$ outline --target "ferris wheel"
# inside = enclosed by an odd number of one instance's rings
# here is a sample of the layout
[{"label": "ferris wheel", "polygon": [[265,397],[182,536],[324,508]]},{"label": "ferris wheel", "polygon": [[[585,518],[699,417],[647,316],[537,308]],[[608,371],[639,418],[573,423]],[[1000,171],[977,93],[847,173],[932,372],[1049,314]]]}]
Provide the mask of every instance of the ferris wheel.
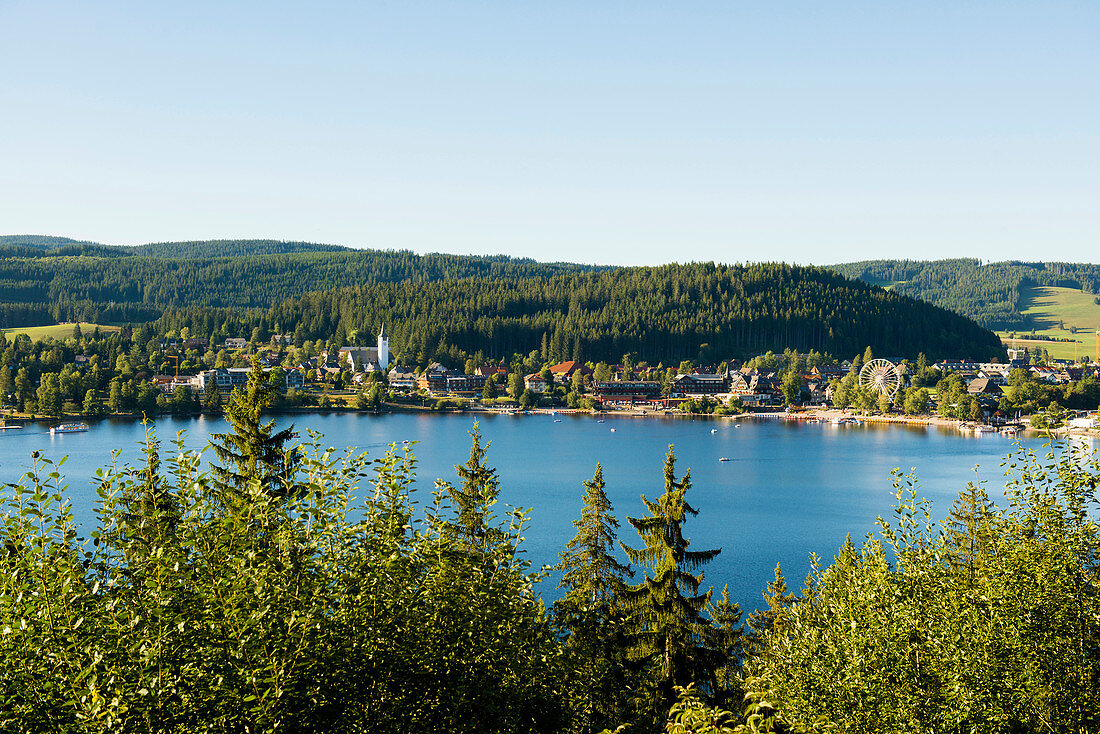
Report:
[{"label": "ferris wheel", "polygon": [[859,372],[859,383],[861,387],[867,388],[882,396],[892,400],[896,394],[901,384],[901,376],[899,371],[893,363],[885,359],[878,358],[867,362]]}]

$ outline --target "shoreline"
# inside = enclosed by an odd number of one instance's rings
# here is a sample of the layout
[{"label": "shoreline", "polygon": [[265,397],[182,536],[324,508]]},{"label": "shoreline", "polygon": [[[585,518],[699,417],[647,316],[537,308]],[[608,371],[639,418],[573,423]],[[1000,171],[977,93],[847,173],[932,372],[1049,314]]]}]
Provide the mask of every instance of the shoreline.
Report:
[{"label": "shoreline", "polygon": [[[337,413],[346,414],[381,415],[392,413],[454,414],[459,413],[484,414],[505,416],[544,415],[567,416],[586,415],[600,419],[613,418],[641,418],[731,420],[778,420],[809,423],[822,422],[830,423],[835,419],[847,418],[865,423],[910,426],[929,426],[959,430],[960,426],[973,422],[933,415],[867,415],[840,409],[814,408],[793,412],[783,410],[750,412],[721,415],[705,413],[687,413],[650,408],[618,409],[595,411],[567,408],[535,408],[524,410],[475,406],[438,410],[422,405],[385,403],[383,410],[363,410],[352,408],[338,408],[320,409],[313,407],[286,408],[265,412],[265,415],[304,415]],[[73,414],[65,414],[56,418],[9,415],[5,421],[9,427],[77,421],[93,424],[101,420],[126,420],[140,422],[147,419],[145,415],[127,414],[110,414],[96,418]],[[1086,429],[1062,427],[1048,430],[1023,427],[1021,433],[1032,435],[1050,434],[1052,438],[1081,436],[1100,439],[1100,429]],[[222,418],[221,414],[201,412],[189,414],[160,413],[147,418],[153,420],[164,417],[191,418]]]}]

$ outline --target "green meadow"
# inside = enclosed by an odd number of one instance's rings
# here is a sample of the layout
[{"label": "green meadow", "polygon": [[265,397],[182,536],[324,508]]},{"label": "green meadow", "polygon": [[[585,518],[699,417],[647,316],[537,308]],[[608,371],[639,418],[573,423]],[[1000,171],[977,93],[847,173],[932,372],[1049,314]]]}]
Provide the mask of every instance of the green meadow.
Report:
[{"label": "green meadow", "polygon": [[[1100,306],[1096,302],[1097,296],[1076,289],[1057,287],[1031,287],[1024,292],[1022,301],[1025,308],[1021,310],[1033,326],[1033,330],[1026,333],[1021,331],[1015,332],[1017,338],[1008,338],[1011,332],[999,331],[1002,340],[1007,346],[1026,347],[1043,347],[1054,358],[1072,359],[1075,355],[1074,341],[1064,342],[1041,341],[1042,337],[1076,340],[1076,353],[1077,357],[1096,356],[1096,332],[1100,327]],[[1036,336],[1041,340],[1022,338]]]},{"label": "green meadow", "polygon": [[[27,334],[32,340],[37,341],[48,337],[61,340],[73,336],[74,323],[0,329],[9,339],[19,334]],[[91,334],[97,328],[96,324],[81,322],[80,327],[85,334]],[[99,324],[98,327],[101,333],[116,331],[120,330],[120,327]]]}]

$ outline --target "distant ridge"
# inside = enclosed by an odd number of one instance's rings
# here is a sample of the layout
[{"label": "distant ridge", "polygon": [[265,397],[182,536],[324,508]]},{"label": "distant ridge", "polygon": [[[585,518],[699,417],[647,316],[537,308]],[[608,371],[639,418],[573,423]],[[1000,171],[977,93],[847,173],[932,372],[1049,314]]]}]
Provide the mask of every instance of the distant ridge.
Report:
[{"label": "distant ridge", "polygon": [[37,235],[0,235],[0,254],[13,255],[3,248],[33,248],[56,254],[86,254],[93,252],[110,257],[131,255],[163,258],[186,259],[229,257],[316,252],[352,251],[354,249],[342,246],[298,241],[286,241],[266,239],[228,239],[168,242],[116,246],[65,237]]},{"label": "distant ridge", "polygon": [[41,248],[46,249],[59,246],[72,245],[85,245],[104,246],[99,243],[72,239],[67,237],[36,235],[0,235],[0,245],[10,245]]},{"label": "distant ridge", "polygon": [[966,258],[931,261],[903,260],[878,260],[847,263],[828,266],[844,276],[891,289],[895,292],[914,297],[970,317],[987,328],[1008,330],[1029,328],[1030,324],[1023,312],[1029,287],[1044,286],[1079,289],[1092,294],[1100,294],[1100,265],[1087,263],[1005,261],[989,262]]},{"label": "distant ridge", "polygon": [[132,247],[134,254],[152,257],[190,259],[301,253],[308,252],[329,252],[354,251],[352,247],[296,241],[237,239],[231,240],[218,240],[188,241],[152,243]]},{"label": "distant ridge", "polygon": [[40,257],[44,255],[57,255],[61,256],[89,254],[105,257],[143,257],[169,259],[212,259],[312,253],[354,253],[365,257],[394,255],[429,258],[455,258],[486,263],[504,263],[557,266],[568,269],[605,270],[619,267],[557,261],[541,262],[531,258],[502,255],[455,255],[443,253],[428,253],[418,256],[410,250],[384,250],[300,241],[263,239],[226,239],[158,242],[135,245],[111,245],[59,236],[31,235],[0,235],[0,257]]}]

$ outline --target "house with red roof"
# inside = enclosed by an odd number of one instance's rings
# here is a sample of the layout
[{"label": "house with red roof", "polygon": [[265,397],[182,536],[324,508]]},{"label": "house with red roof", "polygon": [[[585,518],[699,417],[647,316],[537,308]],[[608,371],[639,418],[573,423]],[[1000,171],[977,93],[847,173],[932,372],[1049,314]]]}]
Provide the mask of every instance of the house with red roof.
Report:
[{"label": "house with red roof", "polygon": [[555,381],[563,383],[571,381],[574,375],[578,372],[582,375],[593,375],[593,370],[582,363],[576,361],[570,360],[549,367],[549,370]]}]

